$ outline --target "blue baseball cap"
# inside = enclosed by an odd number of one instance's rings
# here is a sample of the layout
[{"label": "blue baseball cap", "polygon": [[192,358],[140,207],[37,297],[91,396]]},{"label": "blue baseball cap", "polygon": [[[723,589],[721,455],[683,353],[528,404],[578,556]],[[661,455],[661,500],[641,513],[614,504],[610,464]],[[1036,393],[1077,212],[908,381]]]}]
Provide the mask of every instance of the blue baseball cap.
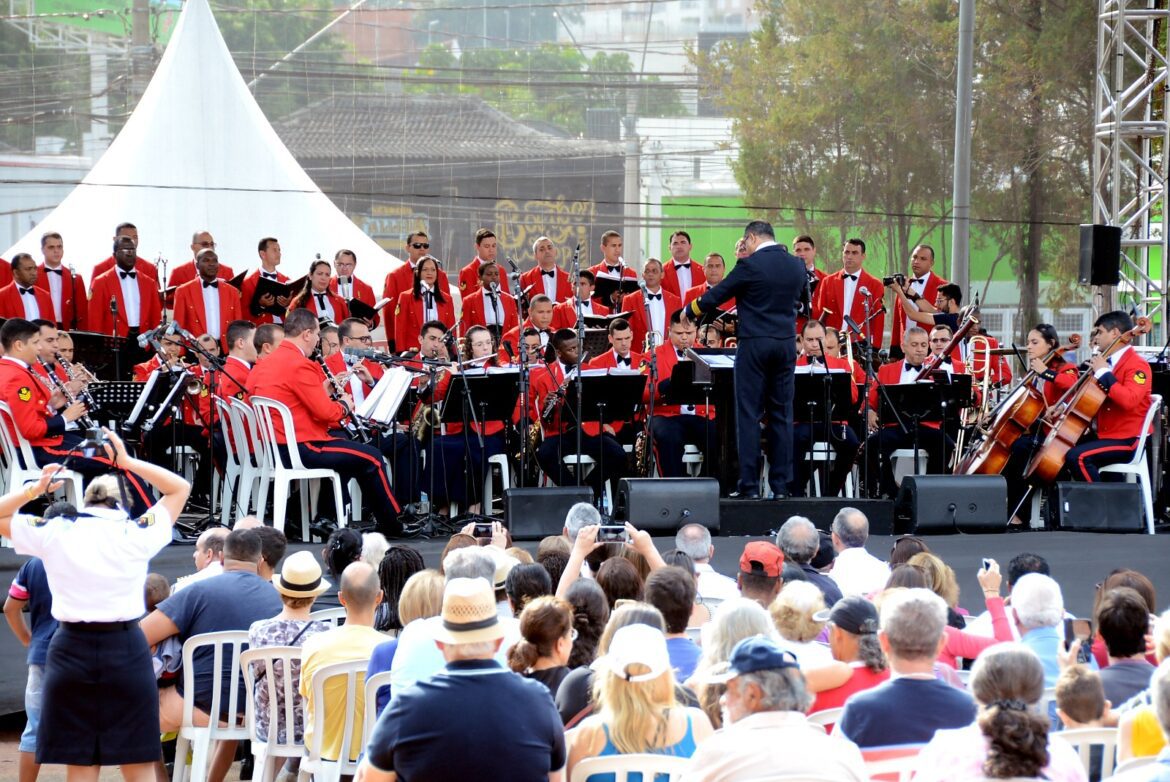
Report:
[{"label": "blue baseball cap", "polygon": [[792,652],[784,649],[773,640],[763,635],[758,635],[743,639],[735,646],[731,654],[726,672],[706,678],[712,682],[725,682],[738,676],[764,670],[780,670],[788,668],[800,669],[796,657]]}]

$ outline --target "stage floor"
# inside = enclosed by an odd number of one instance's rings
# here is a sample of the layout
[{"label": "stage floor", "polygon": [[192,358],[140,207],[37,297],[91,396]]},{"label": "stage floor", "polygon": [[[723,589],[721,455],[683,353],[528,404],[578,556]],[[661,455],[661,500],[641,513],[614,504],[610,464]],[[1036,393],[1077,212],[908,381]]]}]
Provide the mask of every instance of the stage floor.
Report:
[{"label": "stage floor", "polygon": [[[1165,608],[1170,597],[1170,535],[1155,536],[1061,532],[1026,532],[1017,534],[932,536],[927,540],[931,548],[956,570],[962,592],[959,604],[974,613],[982,610],[981,595],[975,576],[983,557],[995,558],[1004,568],[1016,553],[1031,552],[1045,557],[1063,588],[1067,608],[1080,617],[1091,613],[1095,587],[1112,569],[1125,566],[1142,572],[1149,577],[1162,597],[1159,609]],[[24,651],[6,627],[0,634],[0,716],[22,710],[26,670]],[[192,570],[192,547],[172,545],[151,562],[151,569],[160,572],[172,580]],[[714,565],[721,573],[734,575],[743,546],[754,537],[716,537]],[[0,582],[7,588],[23,559],[10,549],[0,549]],[[439,539],[411,541],[431,568],[435,566],[446,541]],[[894,537],[873,536],[866,549],[882,559],[887,558]],[[673,547],[673,538],[655,538],[656,546],[664,551]],[[320,555],[320,543],[311,545],[295,544],[289,550],[309,549]],[[535,553],[536,542],[519,544]]]}]

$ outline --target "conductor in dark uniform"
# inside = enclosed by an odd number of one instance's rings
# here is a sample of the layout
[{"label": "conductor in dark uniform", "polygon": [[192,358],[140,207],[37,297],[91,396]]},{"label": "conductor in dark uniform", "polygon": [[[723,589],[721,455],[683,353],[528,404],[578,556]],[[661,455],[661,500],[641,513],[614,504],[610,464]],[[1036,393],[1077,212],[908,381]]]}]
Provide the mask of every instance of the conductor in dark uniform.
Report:
[{"label": "conductor in dark uniform", "polygon": [[764,221],[752,221],[744,229],[744,243],[750,255],[738,261],[730,274],[720,283],[689,305],[687,316],[693,319],[715,309],[732,297],[736,297],[739,322],[735,370],[736,417],[740,473],[737,492],[740,497],[760,497],[760,423],[766,416],[770,487],[776,497],[785,497],[792,470],[792,429],[797,305],[806,282],[806,271],[803,262],[776,243],[772,226]]}]

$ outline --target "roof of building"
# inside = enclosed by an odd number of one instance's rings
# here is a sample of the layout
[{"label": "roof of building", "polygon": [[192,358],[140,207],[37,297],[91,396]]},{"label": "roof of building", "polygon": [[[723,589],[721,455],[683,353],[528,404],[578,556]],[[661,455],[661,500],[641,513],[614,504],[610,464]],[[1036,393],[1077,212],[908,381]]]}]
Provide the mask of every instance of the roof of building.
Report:
[{"label": "roof of building", "polygon": [[333,95],[292,113],[273,126],[290,151],[300,160],[338,158],[365,159],[482,161],[580,158],[622,155],[621,145],[610,142],[572,138],[538,130],[509,117],[475,97],[431,94],[359,95]]}]

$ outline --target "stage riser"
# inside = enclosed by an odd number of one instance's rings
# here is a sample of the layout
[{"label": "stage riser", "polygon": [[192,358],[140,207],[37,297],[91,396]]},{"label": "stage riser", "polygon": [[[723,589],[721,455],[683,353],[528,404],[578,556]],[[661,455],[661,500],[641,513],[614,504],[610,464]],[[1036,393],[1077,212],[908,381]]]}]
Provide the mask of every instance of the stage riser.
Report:
[{"label": "stage riser", "polygon": [[819,530],[829,531],[833,520],[843,507],[853,507],[864,513],[869,521],[871,535],[893,535],[894,505],[893,500],[884,500],[836,498],[790,498],[772,501],[724,499],[720,500],[720,536],[772,536],[787,519],[793,516],[803,516],[809,518]]}]

